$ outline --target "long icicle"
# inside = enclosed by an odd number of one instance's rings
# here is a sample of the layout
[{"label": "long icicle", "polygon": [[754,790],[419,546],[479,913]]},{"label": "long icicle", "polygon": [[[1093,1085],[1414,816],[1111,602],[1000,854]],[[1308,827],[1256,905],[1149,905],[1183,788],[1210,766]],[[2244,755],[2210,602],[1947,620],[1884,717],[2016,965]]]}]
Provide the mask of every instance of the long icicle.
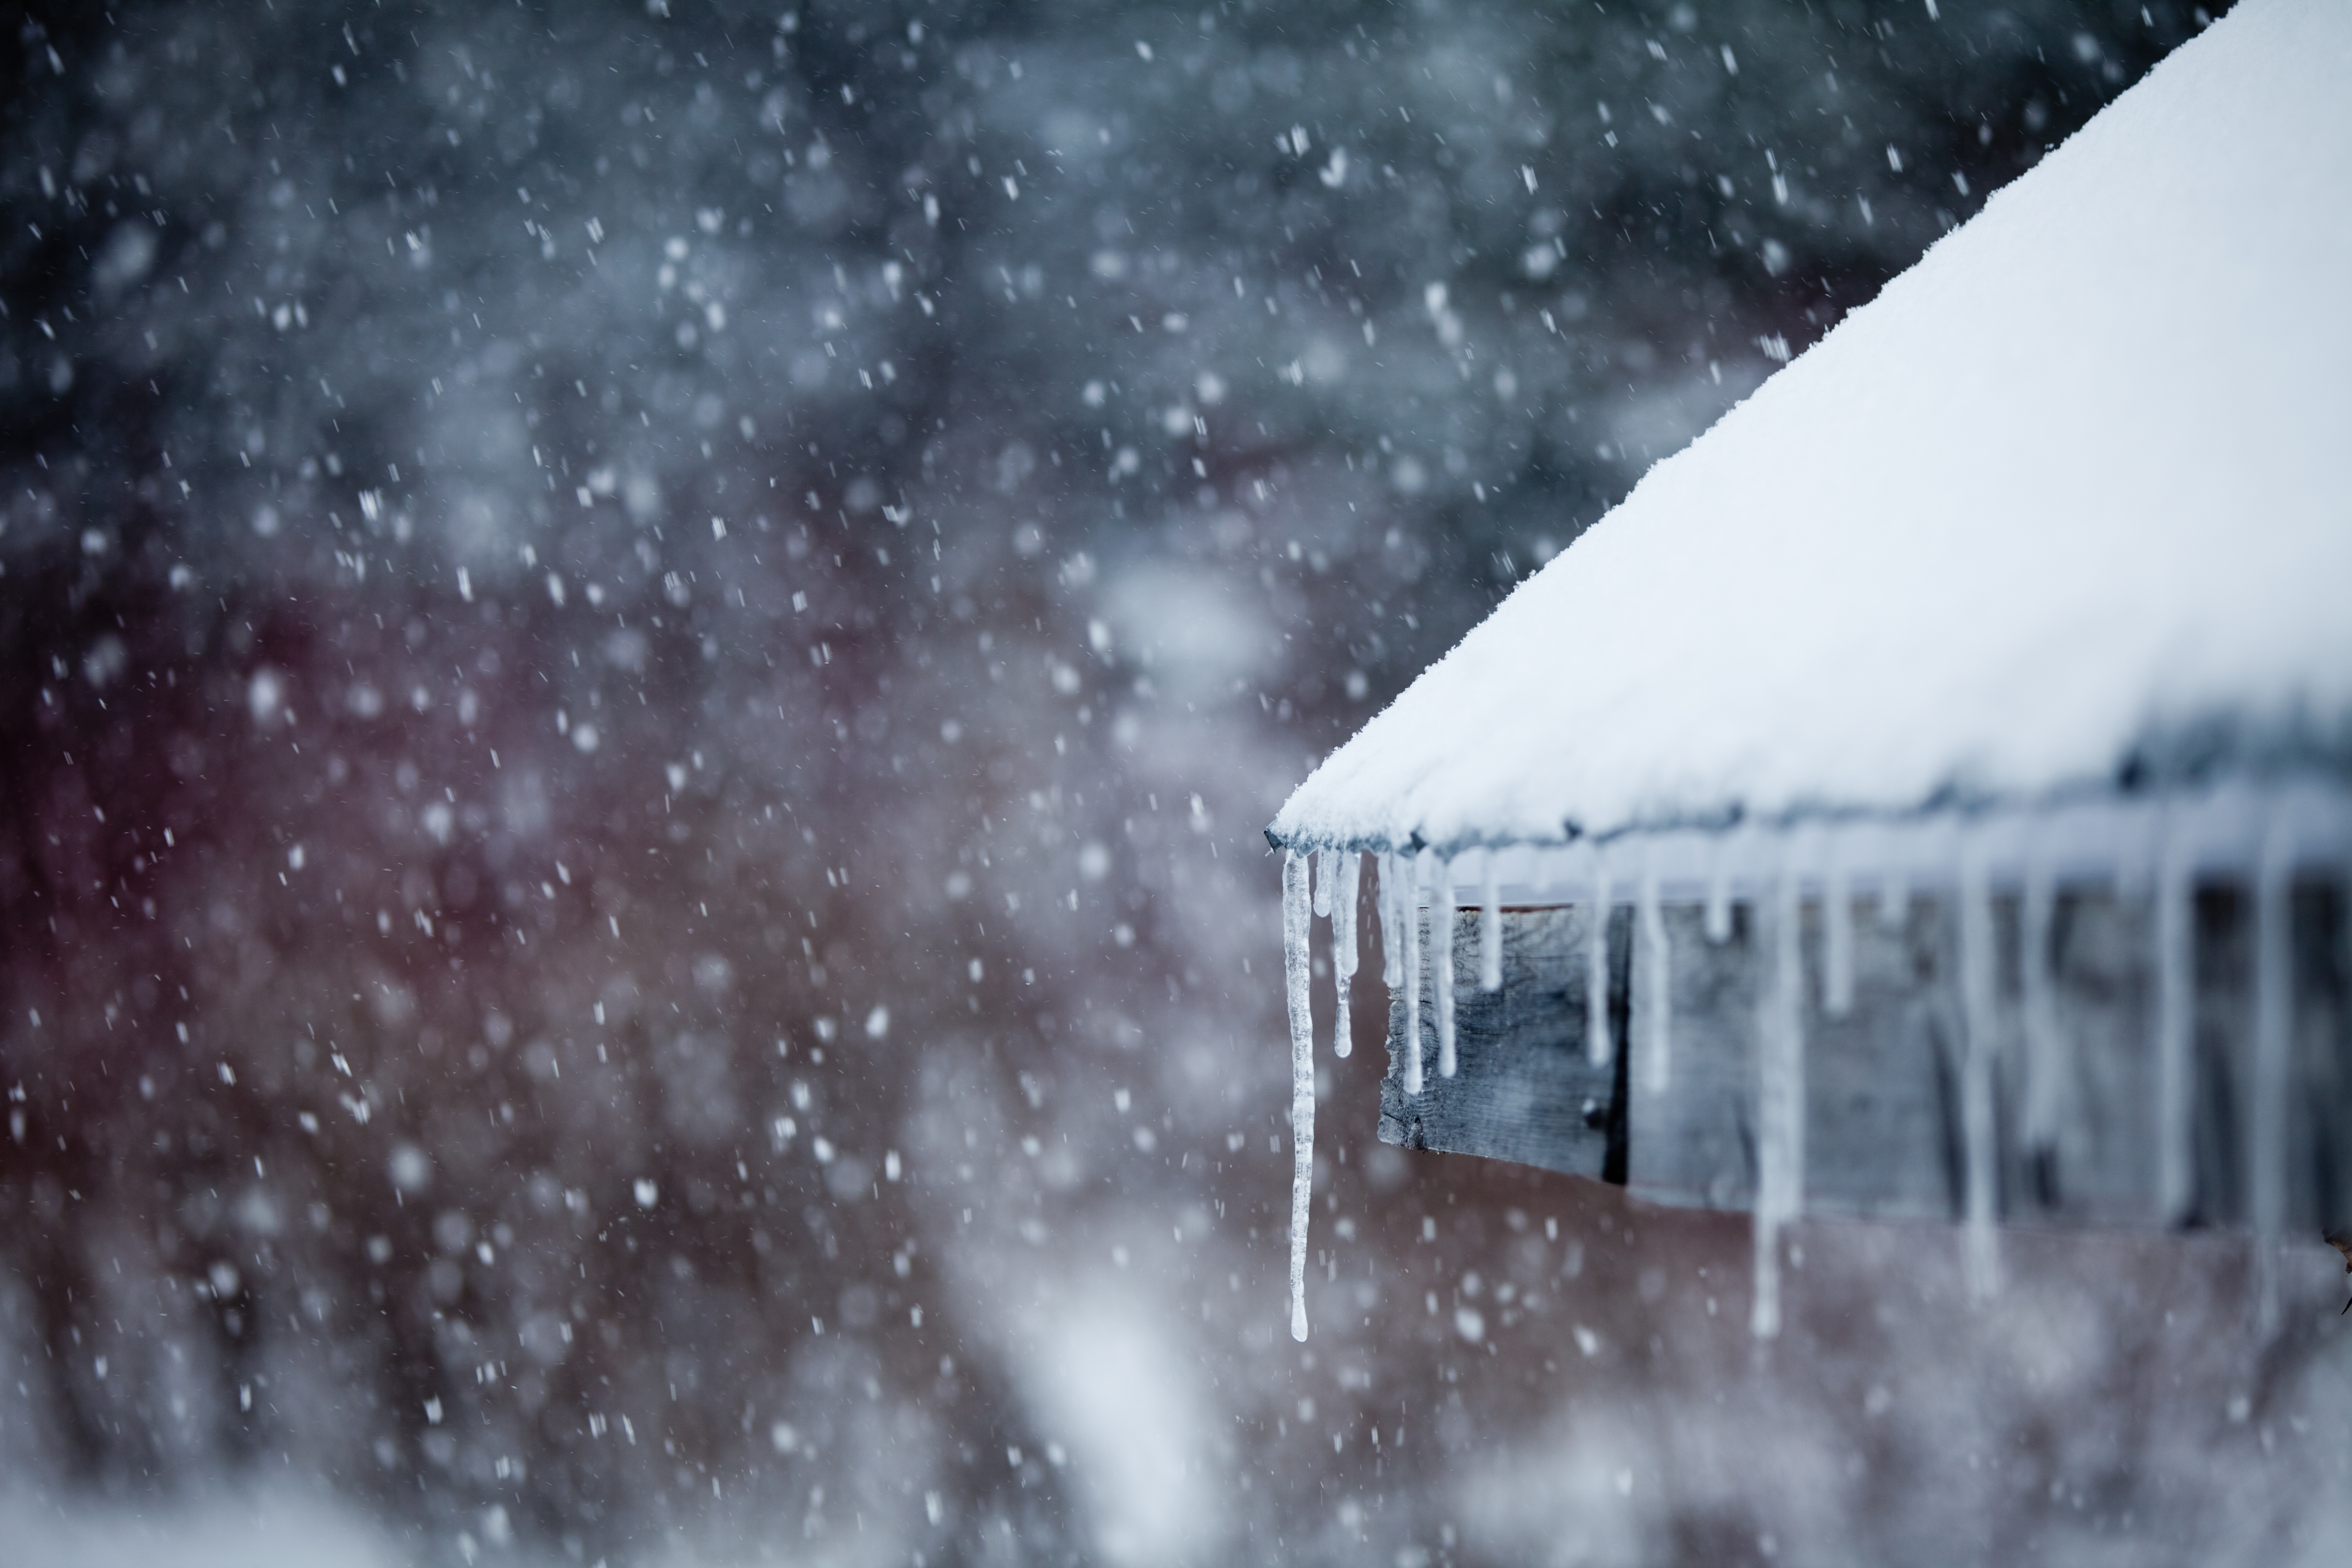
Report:
[{"label": "long icicle", "polygon": [[2038,842],[2029,842],[2021,904],[2021,999],[2025,1047],[2024,1141],[2029,1149],[2046,1151],[2056,1148],[2073,1084],[2067,1043],[2058,1021],[2052,948],[2055,902],[2054,873],[2049,858]]},{"label": "long icicle", "polygon": [[2156,972],[2155,1046],[2158,1071],[2157,1124],[2159,1216],[2167,1224],[2185,1219],[2193,1198],[2191,1145],[2193,1106],[2190,1094],[2193,938],[2190,925],[2189,847],[2185,825],[2175,818],[2166,821],[2155,889],[2155,961]]},{"label": "long icicle", "polygon": [[1649,1088],[1654,1092],[1664,1094],[1671,1087],[1671,954],[1667,931],[1664,919],[1657,873],[1650,857],[1645,855],[1639,891],[1638,920],[1647,963],[1644,991]]},{"label": "long icicle", "polygon": [[1401,852],[1397,855],[1397,909],[1402,929],[1402,962],[1405,999],[1405,1053],[1403,1089],[1408,1097],[1418,1097],[1423,1090],[1423,1074],[1421,1005],[1423,972],[1421,917],[1417,887],[1418,872],[1417,863]]},{"label": "long icicle", "polygon": [[1711,844],[1704,910],[1704,930],[1708,942],[1719,945],[1729,939],[1732,929],[1732,863],[1735,852],[1734,830],[1717,835]]},{"label": "long icicle", "polygon": [[1589,1060],[1597,1067],[1612,1061],[1614,1045],[1610,1026],[1609,1003],[1609,955],[1608,934],[1612,899],[1608,868],[1596,846],[1591,860],[1592,880],[1588,912],[1587,955],[1587,1034]]},{"label": "long icicle", "polygon": [[1806,1101],[1798,887],[1793,867],[1785,865],[1769,894],[1752,906],[1762,919],[1758,942],[1768,968],[1760,992],[1758,1104],[1758,1178],[1752,1210],[1755,1280],[1750,1331],[1760,1340],[1777,1337],[1781,1325],[1779,1237],[1783,1226],[1802,1215]]},{"label": "long icicle", "polygon": [[1501,989],[1503,949],[1496,850],[1490,847],[1483,851],[1480,934],[1481,938],[1480,989],[1490,993]]},{"label": "long icicle", "polygon": [[1845,862],[1843,828],[1829,828],[1822,900],[1823,955],[1823,1011],[1831,1017],[1843,1017],[1851,1013],[1853,1005],[1855,956],[1851,888]]},{"label": "long icicle", "polygon": [[1381,915],[1381,984],[1393,991],[1404,984],[1404,922],[1397,919],[1397,889],[1404,879],[1404,857],[1385,847],[1373,872],[1380,880],[1373,888],[1373,902]]},{"label": "long icicle", "polygon": [[1439,892],[1432,906],[1432,956],[1435,983],[1435,1005],[1439,1047],[1439,1073],[1442,1078],[1453,1079],[1457,1068],[1454,1005],[1455,981],[1455,933],[1457,905],[1451,863],[1431,852]]},{"label": "long icicle", "polygon": [[1895,851],[1890,847],[1888,863],[1881,877],[1877,910],[1882,928],[1899,932],[1908,924],[1911,902],[1911,893],[1907,868],[1892,859]]},{"label": "long icicle", "polygon": [[1314,1084],[1308,944],[1310,909],[1307,859],[1294,851],[1286,851],[1283,873],[1283,925],[1286,999],[1291,1043],[1292,1081],[1291,1120],[1294,1142],[1289,1270],[1292,1338],[1302,1342],[1309,1334],[1305,1306],[1305,1272],[1313,1172]]},{"label": "long icicle", "polygon": [[1361,856],[1358,850],[1325,851],[1332,873],[1331,932],[1335,990],[1334,1055],[1342,1059],[1351,1053],[1350,989],[1359,965],[1358,928]]},{"label": "long icicle", "polygon": [[1965,1224],[1967,1275],[1971,1293],[1981,1300],[1998,1289],[1999,1264],[1995,1226],[1999,1192],[1996,1114],[1994,1099],[1997,1045],[1995,936],[1988,870],[1981,845],[1972,836],[1962,846],[1959,870],[1959,975],[1965,1041],[1961,1109],[1965,1169]]},{"label": "long icicle", "polygon": [[2264,1334],[2275,1330],[2278,1318],[2278,1250],[2285,1207],[2285,1174],[2290,1157],[2286,1143],[2293,1022],[2291,897],[2295,843],[2287,803],[2274,800],[2262,846],[2255,889],[2255,1009],[2253,1088],[2248,1156],[2255,1251],[2258,1322]]}]

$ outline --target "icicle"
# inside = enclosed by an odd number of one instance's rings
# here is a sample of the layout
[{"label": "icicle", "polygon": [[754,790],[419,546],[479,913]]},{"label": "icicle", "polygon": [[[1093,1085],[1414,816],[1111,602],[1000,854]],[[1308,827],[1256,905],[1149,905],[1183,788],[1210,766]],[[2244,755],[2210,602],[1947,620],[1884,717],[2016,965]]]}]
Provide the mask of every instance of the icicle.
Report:
[{"label": "icicle", "polygon": [[1433,901],[1431,920],[1432,956],[1435,983],[1435,1005],[1439,1048],[1439,1076],[1449,1079],[1454,1076],[1457,1067],[1454,1010],[1456,900],[1451,864],[1432,851],[1424,851],[1424,864],[1433,870],[1439,896]]},{"label": "icicle", "polygon": [[2118,902],[2138,902],[2147,897],[2158,855],[2157,846],[2160,839],[2160,820],[2150,811],[2143,810],[2129,816],[2116,846],[2113,864],[2113,888]]},{"label": "icicle", "polygon": [[1408,1097],[1418,1097],[1423,1089],[1423,1047],[1420,1014],[1423,973],[1421,919],[1417,886],[1417,868],[1401,853],[1396,857],[1398,912],[1402,931],[1402,964],[1405,993],[1405,1051],[1403,1090]]},{"label": "icicle", "polygon": [[1881,878],[1877,912],[1882,927],[1890,931],[1902,931],[1908,922],[1911,897],[1907,868],[1895,862],[1893,857],[1897,852],[1891,844],[1887,849],[1889,859]]},{"label": "icicle", "polygon": [[1852,910],[1852,893],[1842,848],[1842,831],[1832,827],[1824,871],[1822,899],[1823,963],[1823,1009],[1831,1017],[1843,1017],[1852,1012],[1854,990],[1854,937]]},{"label": "icicle", "polygon": [[1607,1065],[1613,1058],[1613,1048],[1609,1013],[1609,959],[1608,931],[1612,900],[1608,869],[1597,848],[1591,858],[1592,888],[1588,911],[1587,956],[1588,1043],[1589,1059],[1595,1066]]},{"label": "icicle", "polygon": [[1400,913],[1402,876],[1402,858],[1394,852],[1381,851],[1377,859],[1376,903],[1382,938],[1383,983],[1392,992],[1404,984],[1403,933]]},{"label": "icicle", "polygon": [[1998,1287],[1998,1261],[1995,1226],[1999,1194],[1994,1096],[1997,1040],[1994,933],[1988,871],[1981,847],[1973,837],[1962,846],[1958,881],[1959,971],[1964,1046],[1961,1113],[1965,1169],[1966,1265],[1970,1292],[1980,1300],[1990,1296]]},{"label": "icicle", "polygon": [[1655,868],[1651,858],[1645,855],[1639,889],[1637,918],[1647,963],[1645,981],[1645,1015],[1649,1088],[1654,1092],[1664,1093],[1671,1084],[1671,955]]},{"label": "icicle", "polygon": [[1489,848],[1483,852],[1483,873],[1481,900],[1481,953],[1480,984],[1482,990],[1491,993],[1499,990],[1502,984],[1502,937],[1496,852]]},{"label": "icicle", "polygon": [[1731,867],[1734,847],[1728,835],[1717,837],[1712,847],[1705,904],[1704,929],[1708,941],[1718,945],[1728,940],[1732,931]]},{"label": "icicle", "polygon": [[1778,1238],[1780,1226],[1765,1213],[1760,1198],[1751,1216],[1754,1282],[1750,1328],[1752,1335],[1759,1339],[1777,1338],[1780,1326]]},{"label": "icicle", "polygon": [[[2338,957],[2342,973],[2352,978],[2352,859],[2347,859],[2344,868],[2344,876],[2338,889],[2338,909],[2337,928],[2342,939],[2342,950]],[[2352,1272],[2352,1258],[2347,1258],[2347,1272]],[[2339,818],[2338,832],[2342,833],[2343,820]]]},{"label": "icicle", "polygon": [[2256,1255],[2258,1321],[2263,1333],[2275,1330],[2278,1315],[2277,1252],[2285,1204],[2286,1128],[2291,1070],[2292,1006],[2292,879],[2295,846],[2285,803],[2273,801],[2262,847],[2255,886],[2255,1016],[2252,1126],[2246,1145],[2252,1168],[2248,1173]]},{"label": "icicle", "polygon": [[2155,961],[2156,964],[2155,1051],[2158,1068],[2158,1148],[2159,1215],[2165,1222],[2176,1222],[2187,1216],[2192,1198],[2190,1069],[2193,942],[2190,921],[2189,849],[2185,826],[2177,820],[2166,821],[2155,889]]},{"label": "icicle", "polygon": [[1780,1329],[1779,1232],[1802,1214],[1805,1160],[1805,1076],[1798,889],[1792,867],[1781,874],[1768,901],[1759,900],[1756,907],[1765,929],[1758,932],[1769,957],[1760,998],[1758,1101],[1758,1177],[1753,1207],[1755,1289],[1750,1330],[1757,1338],[1775,1338]]},{"label": "icicle", "polygon": [[1359,965],[1358,926],[1361,856],[1357,850],[1329,851],[1332,865],[1331,930],[1335,994],[1334,1055],[1344,1059],[1351,1051],[1350,989]]},{"label": "icicle", "polygon": [[2051,952],[2055,897],[2053,872],[2048,858],[2037,844],[2029,844],[2021,906],[2021,957],[2022,1019],[2026,1047],[2025,1138],[2028,1148],[2045,1151],[2056,1146],[2072,1081],[2068,1046],[2058,1023]]},{"label": "icicle", "polygon": [[1326,848],[1314,857],[1311,907],[1314,916],[1328,920],[1333,913],[1332,881],[1336,862],[1340,851]]},{"label": "icicle", "polygon": [[1314,1077],[1310,997],[1308,861],[1295,851],[1286,852],[1283,875],[1283,927],[1286,998],[1291,1043],[1292,1085],[1291,1120],[1294,1143],[1289,1270],[1292,1337],[1303,1342],[1308,1332],[1304,1300],[1306,1258],[1313,1166]]}]

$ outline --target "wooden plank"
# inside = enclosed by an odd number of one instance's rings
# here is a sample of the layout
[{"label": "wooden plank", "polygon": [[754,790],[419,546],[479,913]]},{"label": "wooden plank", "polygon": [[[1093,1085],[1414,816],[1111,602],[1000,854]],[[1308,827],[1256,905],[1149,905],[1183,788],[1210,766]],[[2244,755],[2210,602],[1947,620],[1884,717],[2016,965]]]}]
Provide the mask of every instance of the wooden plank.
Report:
[{"label": "wooden plank", "polygon": [[[1477,990],[1477,920],[1467,910],[1454,921],[1459,1076],[1437,1078],[1434,984],[1423,986],[1426,1091],[1408,1103],[1399,1083],[1402,996],[1392,1002],[1380,1136],[1402,1146],[1481,1154],[1627,1184],[1651,1201],[1738,1210],[1754,1201],[1761,970],[1752,910],[1738,906],[1727,942],[1707,942],[1699,906],[1665,907],[1671,1076],[1656,1088],[1648,1058],[1651,963],[1627,909],[1612,920],[1611,1005],[1620,1052],[1608,1068],[1586,1057],[1586,915],[1580,908],[1506,910],[1504,991]],[[2147,899],[2087,889],[2055,897],[2046,931],[2051,1032],[2027,1030],[2023,908],[2015,895],[1994,899],[1993,1070],[1998,1211],[2006,1223],[2142,1226],[2169,1223],[2159,1206],[2153,917]],[[1853,907],[1854,1004],[1844,1016],[1829,1016],[1821,994],[1824,937],[1819,903],[1802,908],[1807,1209],[1883,1217],[1958,1218],[1964,1209],[1968,1155],[1959,1103],[1969,1043],[1959,990],[1959,926],[1949,897],[1921,897],[1893,924],[1864,897]],[[2251,1226],[2252,1160],[2278,1162],[2290,1234],[2352,1223],[2352,940],[2341,889],[2312,883],[2294,895],[2289,1085],[2281,1147],[2257,1148],[2252,1110],[2254,1011],[2253,900],[2243,892],[2209,887],[2194,900],[2192,1199],[2186,1224]]]},{"label": "wooden plank", "polygon": [[[2305,886],[2296,889],[2294,928],[2294,1080],[2290,1088],[2289,1226],[2330,1234],[2352,1233],[2352,881],[2328,888]],[[2294,1206],[2307,1199],[2308,1209]]]},{"label": "wooden plank", "polygon": [[1637,935],[1630,1009],[1643,1060],[1628,1079],[1633,1090],[1629,1110],[1629,1187],[1650,1201],[1724,1209],[1746,1209],[1753,1201],[1757,1171],[1756,1051],[1761,995],[1750,910],[1735,908],[1732,932],[1720,947],[1706,942],[1700,908],[1670,905],[1660,912],[1667,934],[1670,1034],[1667,1089],[1657,1091],[1649,1059],[1652,963],[1648,941]]},{"label": "wooden plank", "polygon": [[[1505,911],[1503,988],[1492,994],[1479,990],[1477,913],[1463,910],[1455,916],[1452,952],[1456,969],[1457,1076],[1448,1079],[1438,1074],[1435,985],[1425,978],[1423,986],[1423,1091],[1409,1100],[1402,1091],[1403,988],[1392,994],[1389,1035],[1390,1069],[1381,1088],[1379,1136],[1402,1147],[1482,1155],[1599,1179],[1611,1174],[1612,1124],[1622,1147],[1620,1075],[1615,1065],[1595,1066],[1588,1059],[1585,914],[1580,910],[1548,909]],[[1623,962],[1616,965],[1618,1033],[1623,1033]],[[1618,912],[1615,951],[1624,952],[1627,913]],[[1444,948],[1424,940],[1424,962],[1434,961]]]}]

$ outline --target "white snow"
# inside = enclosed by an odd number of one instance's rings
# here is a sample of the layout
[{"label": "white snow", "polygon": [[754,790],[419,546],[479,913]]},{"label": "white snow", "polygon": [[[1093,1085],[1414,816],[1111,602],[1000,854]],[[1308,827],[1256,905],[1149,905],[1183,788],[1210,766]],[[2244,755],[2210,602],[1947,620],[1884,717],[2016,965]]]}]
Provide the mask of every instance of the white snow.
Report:
[{"label": "white snow", "polygon": [[[1187,1374],[1197,1350],[1164,1297],[1124,1272],[1057,1274],[1042,1268],[1030,1300],[1014,1309],[1002,1330],[1020,1389],[1039,1436],[1067,1445],[1068,1460],[1055,1477],[1071,1506],[1090,1522],[1099,1560],[1117,1568],[1167,1568],[1221,1560],[1233,1523],[1203,1454],[1214,1451],[1217,1410],[1200,1379]],[[918,1554],[883,1532],[884,1523],[870,1512],[863,1519],[865,1548],[801,1560],[845,1563],[909,1563]],[[709,1560],[679,1555],[654,1561],[698,1564]]]},{"label": "white snow", "polygon": [[[0,1536],[7,1540],[6,1561],[27,1564],[71,1564],[78,1568],[143,1568],[162,1563],[179,1568],[269,1568],[275,1564],[302,1564],[309,1568],[373,1568],[416,1560],[417,1542],[399,1539],[357,1508],[290,1484],[251,1490],[196,1489],[170,1500],[86,1498],[66,1501],[19,1491],[0,1494]],[[443,1544],[456,1546],[454,1528]]]},{"label": "white snow", "polygon": [[2352,424],[2352,6],[2254,0],[2182,48],[1691,446],[1653,469],[1626,500],[1532,579],[1300,786],[1272,826],[1282,843],[1459,847],[1843,810],[1902,812],[1949,797],[2033,799],[2109,784],[2126,760],[2189,726],[2220,721],[2246,750],[2292,755],[2352,722],[2352,478],[2345,459]]}]

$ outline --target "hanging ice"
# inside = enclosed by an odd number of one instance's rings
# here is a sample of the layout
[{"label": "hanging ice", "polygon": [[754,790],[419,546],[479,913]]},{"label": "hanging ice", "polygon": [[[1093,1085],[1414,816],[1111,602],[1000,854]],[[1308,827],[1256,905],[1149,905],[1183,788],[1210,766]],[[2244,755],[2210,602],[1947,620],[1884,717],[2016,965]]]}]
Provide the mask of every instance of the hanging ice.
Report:
[{"label": "hanging ice", "polygon": [[1608,928],[1612,900],[1608,868],[1597,851],[1592,858],[1591,900],[1588,907],[1587,960],[1588,1042],[1589,1059],[1595,1065],[1607,1065],[1613,1058],[1613,1043],[1610,1028],[1608,972]]},{"label": "hanging ice", "polygon": [[1998,1261],[1995,1226],[1999,1187],[1994,1102],[1997,1032],[1994,935],[1990,893],[1983,847],[1973,837],[1962,846],[1958,878],[1959,987],[1964,1037],[1961,1100],[1965,1173],[1964,1218],[1967,1276],[1971,1292],[1980,1299],[1991,1295],[1998,1287]]},{"label": "hanging ice", "polygon": [[1728,836],[1719,836],[1714,844],[1709,862],[1705,907],[1705,931],[1709,942],[1719,944],[1727,941],[1731,933],[1731,864],[1733,847]]},{"label": "hanging ice", "polygon": [[2027,1148],[2044,1151],[2055,1146],[2063,1121],[2063,1105],[2071,1089],[2071,1064],[2066,1042],[2058,1023],[2051,951],[2055,897],[2054,879],[2048,856],[2030,845],[2021,902],[2021,989],[2025,1052],[2024,1139]]},{"label": "hanging ice", "polygon": [[2155,890],[2155,953],[2158,994],[2155,1014],[2155,1050],[2158,1070],[2158,1163],[2159,1215],[2168,1222],[2182,1219],[2189,1207],[2191,1172],[2190,1031],[2192,939],[2189,898],[2189,846],[2185,822],[2169,818],[2165,825]]},{"label": "hanging ice", "polygon": [[1326,850],[1310,858],[1314,865],[1311,884],[1311,908],[1315,917],[1328,919],[1332,915],[1331,880],[1333,866],[1339,851]]},{"label": "hanging ice", "polygon": [[1832,828],[1823,873],[1822,910],[1823,958],[1823,1009],[1832,1017],[1843,1017],[1853,1010],[1854,984],[1854,937],[1852,916],[1852,895],[1838,831]]},{"label": "hanging ice", "polygon": [[1378,857],[1377,868],[1376,904],[1381,931],[1384,984],[1392,992],[1403,984],[1404,972],[1402,920],[1400,915],[1402,877],[1401,855],[1384,850]]},{"label": "hanging ice", "polygon": [[1323,869],[1331,885],[1330,904],[1332,958],[1335,984],[1334,1055],[1344,1059],[1351,1053],[1350,987],[1358,967],[1358,906],[1361,858],[1356,850],[1326,850]]},{"label": "hanging ice", "polygon": [[1432,851],[1424,851],[1423,863],[1433,869],[1439,897],[1433,906],[1431,921],[1432,958],[1434,973],[1440,1077],[1450,1079],[1457,1072],[1454,1007],[1456,900],[1451,865]]},{"label": "hanging ice", "polygon": [[1491,993],[1499,990],[1502,984],[1502,951],[1501,917],[1496,852],[1491,848],[1482,851],[1483,868],[1481,900],[1481,953],[1480,984],[1482,990]]},{"label": "hanging ice", "polygon": [[2252,1130],[2248,1149],[2252,1216],[2255,1238],[2258,1322],[2265,1334],[2275,1329],[2278,1316],[2277,1254],[2285,1201],[2287,1105],[2291,1062],[2293,963],[2291,881],[2295,848],[2291,816],[2283,803],[2275,806],[2263,837],[2255,882],[2255,1006]]},{"label": "hanging ice", "polygon": [[1898,865],[1890,864],[1882,874],[1878,901],[1878,917],[1883,927],[1891,931],[1899,931],[1907,923],[1911,900],[1908,879],[1905,868]]},{"label": "hanging ice", "polygon": [[1314,1075],[1310,996],[1308,860],[1295,851],[1286,851],[1283,873],[1283,929],[1286,1000],[1291,1043],[1292,1085],[1291,1118],[1294,1143],[1289,1270],[1292,1337],[1303,1342],[1308,1332],[1304,1300],[1304,1283],[1313,1166]]},{"label": "hanging ice", "polygon": [[1654,866],[1645,858],[1638,896],[1637,918],[1641,931],[1641,946],[1646,960],[1645,989],[1646,1047],[1649,1089],[1664,1094],[1671,1086],[1671,954]]},{"label": "hanging ice", "polygon": [[1784,870],[1766,899],[1755,905],[1764,929],[1758,933],[1770,957],[1759,997],[1757,1184],[1752,1213],[1755,1282],[1750,1330],[1759,1338],[1775,1338],[1780,1328],[1779,1231],[1803,1211],[1805,1096],[1798,890],[1792,870]]},{"label": "hanging ice", "polygon": [[1423,1046],[1420,1021],[1423,963],[1421,921],[1417,891],[1406,868],[1414,864],[1401,853],[1395,857],[1397,874],[1396,903],[1402,936],[1402,964],[1405,993],[1405,1054],[1403,1089],[1407,1097],[1417,1097],[1423,1090]]}]

